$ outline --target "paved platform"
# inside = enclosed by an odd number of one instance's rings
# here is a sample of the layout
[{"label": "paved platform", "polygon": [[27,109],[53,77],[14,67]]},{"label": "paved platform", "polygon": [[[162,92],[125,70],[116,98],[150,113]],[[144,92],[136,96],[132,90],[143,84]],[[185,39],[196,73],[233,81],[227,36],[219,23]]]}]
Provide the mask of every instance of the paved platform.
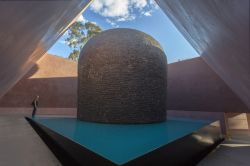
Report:
[{"label": "paved platform", "polygon": [[[0,166],[57,166],[61,166],[60,162],[57,159],[44,143],[24,118],[24,116],[11,114],[12,115],[0,115]],[[229,166],[249,166],[250,160],[249,153],[250,155],[250,133],[234,130],[236,131],[230,132],[232,136],[230,140],[224,141],[215,151],[211,153],[203,160],[197,166],[220,166],[224,165]]]},{"label": "paved platform", "polygon": [[215,151],[211,153],[203,160],[197,165],[199,166],[245,166],[249,166],[250,164],[250,156],[249,158],[250,150],[250,133],[246,132],[244,133],[246,134],[240,133],[234,133],[231,139],[224,141]]},{"label": "paved platform", "polygon": [[24,118],[23,116],[0,116],[0,166],[61,166],[60,162],[57,159],[40,138],[33,129]]}]

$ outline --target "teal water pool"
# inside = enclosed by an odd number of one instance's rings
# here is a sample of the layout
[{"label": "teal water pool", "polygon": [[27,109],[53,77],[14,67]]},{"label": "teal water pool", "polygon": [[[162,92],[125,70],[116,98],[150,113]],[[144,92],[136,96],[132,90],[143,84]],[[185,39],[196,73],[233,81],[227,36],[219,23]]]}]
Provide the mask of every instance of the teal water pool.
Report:
[{"label": "teal water pool", "polygon": [[38,118],[33,119],[37,122],[42,125],[47,127],[52,130],[69,139],[94,152],[103,157],[117,164],[123,164],[127,162],[143,155],[165,145],[174,141],[197,130],[212,122],[205,121],[185,120],[171,119],[161,123],[132,125],[110,124],[93,123],[81,121],[73,118]]}]

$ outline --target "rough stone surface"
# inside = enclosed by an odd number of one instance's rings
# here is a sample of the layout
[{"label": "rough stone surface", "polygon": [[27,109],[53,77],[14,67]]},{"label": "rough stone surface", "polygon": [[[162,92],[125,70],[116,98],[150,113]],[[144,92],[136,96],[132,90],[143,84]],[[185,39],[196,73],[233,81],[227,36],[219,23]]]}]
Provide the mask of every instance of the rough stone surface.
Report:
[{"label": "rough stone surface", "polygon": [[92,38],[84,47],[81,53],[78,66],[78,111],[77,115],[80,120],[108,123],[151,123],[164,121],[166,118],[166,109],[167,77],[167,59],[159,43],[150,36],[140,31],[129,29],[114,29],[105,31]]}]

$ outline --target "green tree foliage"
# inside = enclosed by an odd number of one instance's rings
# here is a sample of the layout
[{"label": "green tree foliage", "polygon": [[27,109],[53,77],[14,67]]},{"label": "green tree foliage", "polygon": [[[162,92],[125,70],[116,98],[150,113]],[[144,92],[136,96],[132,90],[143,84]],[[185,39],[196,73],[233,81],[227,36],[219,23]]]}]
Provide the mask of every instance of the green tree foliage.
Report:
[{"label": "green tree foliage", "polygon": [[76,22],[69,28],[68,32],[68,36],[65,40],[65,41],[67,44],[72,50],[72,51],[68,57],[68,59],[70,59],[76,61],[77,61],[79,57],[80,51],[83,47],[86,42],[91,38],[102,31],[102,30],[97,24],[90,22],[82,23],[84,22]]}]

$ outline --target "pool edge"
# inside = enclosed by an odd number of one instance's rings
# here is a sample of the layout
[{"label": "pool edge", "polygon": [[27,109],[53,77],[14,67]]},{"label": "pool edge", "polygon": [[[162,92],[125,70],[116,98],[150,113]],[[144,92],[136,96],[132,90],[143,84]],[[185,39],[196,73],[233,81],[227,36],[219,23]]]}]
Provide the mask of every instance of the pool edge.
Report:
[{"label": "pool edge", "polygon": [[[152,151],[144,155],[129,161],[121,165],[129,166],[142,165],[164,165],[168,164],[173,165],[195,165],[201,160],[219,144],[223,139],[222,135],[220,131],[220,127],[211,127],[211,123],[202,128],[163,146]],[[27,117],[25,117],[38,134],[49,147],[51,150],[62,163],[64,165],[83,165],[114,165],[118,165],[111,161],[89,150],[67,138],[44,126]],[[207,139],[207,135],[208,129],[212,137],[208,138],[214,143],[209,144],[203,139]],[[200,140],[196,140],[199,138],[203,138]],[[63,143],[57,143],[59,142],[64,142]],[[83,156],[85,156],[83,160]],[[192,149],[192,151],[189,150]]]},{"label": "pool edge", "polygon": [[[95,165],[100,164],[100,162],[106,166],[115,166],[116,164],[83,147],[69,139],[65,137],[60,135],[47,127],[37,123],[32,118],[26,117],[25,118],[36,132],[57,158],[61,163],[62,165],[67,166],[73,166],[71,165],[78,166],[87,165],[91,163]],[[84,158],[84,160],[82,156],[86,156]]]}]

